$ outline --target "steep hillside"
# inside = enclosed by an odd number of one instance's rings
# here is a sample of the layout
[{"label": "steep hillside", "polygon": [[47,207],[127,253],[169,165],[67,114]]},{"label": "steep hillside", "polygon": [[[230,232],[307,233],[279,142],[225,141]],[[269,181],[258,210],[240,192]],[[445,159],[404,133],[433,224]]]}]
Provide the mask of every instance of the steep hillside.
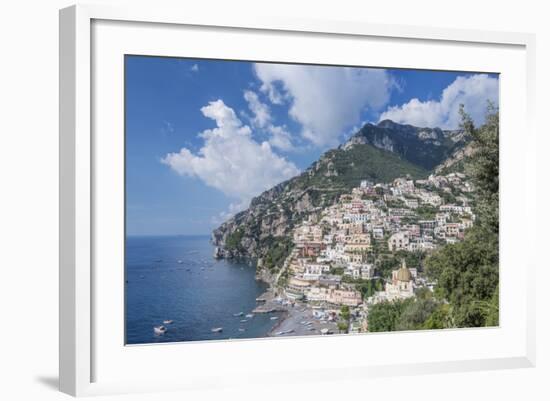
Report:
[{"label": "steep hillside", "polygon": [[378,148],[398,154],[404,159],[424,168],[431,170],[444,160],[451,156],[456,150],[464,146],[467,141],[462,131],[445,131],[438,128],[422,128],[409,125],[398,124],[389,120],[385,120],[376,125],[368,123],[352,137],[343,147],[345,148],[357,144],[370,144]]},{"label": "steep hillside", "polygon": [[464,147],[457,150],[447,159],[434,168],[434,172],[439,175],[445,175],[454,172],[458,172],[465,173],[465,165],[474,153],[475,149],[471,143],[469,143]]},{"label": "steep hillside", "polygon": [[269,263],[263,265],[274,268],[280,265],[291,246],[291,240],[288,236],[293,227],[309,216],[334,203],[342,193],[347,193],[365,179],[377,182],[389,182],[398,177],[422,178],[427,176],[431,169],[443,162],[464,145],[465,139],[460,132],[443,131],[439,129],[419,128],[408,125],[402,125],[386,120],[377,125],[367,124],[344,144],[337,148],[326,152],[303,173],[268,190],[252,200],[249,208],[237,214],[224,223],[212,233],[212,241],[217,247],[217,257],[240,257],[261,258]]}]

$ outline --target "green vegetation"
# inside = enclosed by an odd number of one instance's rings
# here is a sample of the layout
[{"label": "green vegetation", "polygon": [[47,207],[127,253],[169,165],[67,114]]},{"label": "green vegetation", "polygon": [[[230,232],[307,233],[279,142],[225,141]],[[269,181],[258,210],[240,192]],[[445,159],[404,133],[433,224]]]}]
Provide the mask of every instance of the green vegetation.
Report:
[{"label": "green vegetation", "polygon": [[[498,219],[499,161],[498,145],[499,123],[498,110],[489,104],[485,124],[477,129],[461,107],[464,132],[471,137],[476,151],[465,163],[465,170],[472,179],[476,189],[475,198],[475,211],[477,218],[473,227],[467,230],[464,241],[443,246],[423,261],[428,277],[437,283],[433,295],[428,291],[418,291],[415,298],[373,305],[369,310],[368,322],[370,331],[414,330],[419,329],[438,329],[452,327],[471,327],[494,326],[499,324],[499,223]],[[397,255],[379,261],[377,268],[382,276],[397,267]]]},{"label": "green vegetation", "polygon": [[350,325],[346,322],[339,322],[337,325],[338,329],[340,333],[347,333],[349,326]]},{"label": "green vegetation", "polygon": [[397,154],[379,149],[367,144],[357,144],[346,150],[336,149],[326,152],[318,163],[316,168],[311,168],[311,173],[308,171],[293,180],[293,186],[303,189],[315,188],[332,189],[338,188],[340,193],[348,192],[354,187],[358,186],[361,180],[368,179],[378,182],[389,182],[398,177],[410,176],[412,178],[422,178],[428,176],[428,171],[420,167],[400,158]]},{"label": "green vegetation", "polygon": [[429,205],[424,204],[422,205],[421,205],[417,208],[415,210],[416,215],[418,216],[419,220],[431,220],[435,219],[435,216],[438,210],[436,207]]},{"label": "green vegetation", "polygon": [[345,305],[341,307],[340,314],[341,319],[348,321],[350,317],[350,311],[349,306]]},{"label": "green vegetation", "polygon": [[391,272],[399,267],[404,259],[408,267],[414,267],[422,271],[422,262],[426,255],[425,252],[420,251],[412,252],[401,250],[392,254],[390,253],[380,256],[376,265],[376,270],[381,277],[387,278],[391,278]]},{"label": "green vegetation", "polygon": [[280,267],[283,265],[284,261],[289,255],[293,247],[293,243],[291,238],[282,236],[280,237],[276,237],[270,236],[264,240],[264,245],[268,247],[264,260],[264,266],[271,270],[276,267]]},{"label": "green vegetation", "polygon": [[343,333],[347,333],[349,328],[350,312],[350,307],[345,305],[341,307],[340,314],[340,318],[341,320],[337,325],[339,332]]},{"label": "green vegetation", "polygon": [[371,296],[373,296],[376,291],[382,291],[384,288],[384,279],[371,279],[369,280],[362,280],[356,284],[356,289],[360,291],[362,296],[363,300],[365,300]]},{"label": "green vegetation", "polygon": [[[498,235],[484,230],[478,225],[468,231],[464,241],[443,247],[426,260],[426,269],[429,277],[437,282],[435,293],[437,297],[448,301],[452,307],[453,319],[458,327],[478,327],[487,325],[495,320],[494,311],[490,306],[498,286]],[[498,316],[498,302],[497,300],[496,311]]]},{"label": "green vegetation", "polygon": [[485,124],[476,129],[472,121],[461,108],[464,130],[471,135],[477,150],[466,166],[466,170],[472,179],[476,190],[476,213],[478,217],[473,228],[467,231],[464,241],[443,247],[426,260],[426,265],[428,276],[438,282],[434,292],[438,298],[448,301],[450,305],[449,312],[455,325],[459,327],[478,327],[498,324],[499,240],[498,201],[499,191],[499,123],[498,110],[489,104]]},{"label": "green vegetation", "polygon": [[344,274],[345,269],[342,267],[331,267],[329,273],[333,275],[340,275],[340,276]]},{"label": "green vegetation", "polygon": [[368,323],[369,330],[370,332],[431,329],[440,329],[454,326],[449,316],[449,305],[435,299],[431,295],[429,291],[421,296],[390,302],[383,302],[372,306],[369,310]]},{"label": "green vegetation", "polygon": [[447,175],[453,173],[465,173],[466,168],[466,164],[470,162],[470,158],[468,156],[464,156],[462,159],[455,162],[448,166],[441,169],[438,173],[438,175]]},{"label": "green vegetation", "polygon": [[390,208],[402,208],[406,207],[404,200],[398,199],[396,200],[390,200],[386,202],[387,207]]},{"label": "green vegetation", "polygon": [[440,190],[438,191],[438,195],[442,198],[444,203],[448,204],[452,204],[456,203],[456,199],[454,195],[451,193],[446,191]]},{"label": "green vegetation", "polygon": [[395,323],[395,330],[412,330],[425,329],[425,323],[427,319],[431,317],[432,313],[437,309],[439,303],[432,298],[418,299],[412,298],[411,301],[406,304],[404,309]]},{"label": "green vegetation", "polygon": [[412,299],[408,299],[406,300],[399,300],[392,302],[384,302],[373,305],[369,308],[368,321],[368,330],[371,332],[395,331],[396,329],[398,320],[405,309],[412,301]]},{"label": "green vegetation", "polygon": [[[417,134],[420,129],[415,127],[403,125],[398,125],[392,122],[387,123],[382,126],[367,125],[361,129],[360,134],[370,143],[385,143],[389,140],[392,145],[392,150],[406,160],[418,166],[421,166],[426,169],[433,169],[452,154],[458,148],[463,146],[463,140],[456,143],[449,137],[442,138],[442,131],[437,128],[430,130],[438,136],[438,145],[428,141],[420,140]],[[394,126],[399,129],[393,129]]]},{"label": "green vegetation", "polygon": [[239,250],[241,247],[241,241],[244,235],[244,230],[241,228],[239,228],[227,236],[225,244],[226,249],[231,250]]}]

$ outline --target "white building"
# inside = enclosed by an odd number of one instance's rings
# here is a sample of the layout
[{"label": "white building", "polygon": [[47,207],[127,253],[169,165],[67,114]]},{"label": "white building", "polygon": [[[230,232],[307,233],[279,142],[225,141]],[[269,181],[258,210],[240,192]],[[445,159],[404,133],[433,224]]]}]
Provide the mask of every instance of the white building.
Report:
[{"label": "white building", "polygon": [[391,251],[404,250],[408,248],[409,242],[409,236],[408,232],[399,232],[394,234],[389,238],[388,243],[388,249]]},{"label": "white building", "polygon": [[412,273],[406,266],[406,262],[403,260],[401,268],[392,272],[392,278],[391,282],[386,284],[384,291],[378,292],[372,297],[369,300],[370,303],[377,303],[385,301],[391,301],[399,299],[405,299],[414,296],[414,278]]}]

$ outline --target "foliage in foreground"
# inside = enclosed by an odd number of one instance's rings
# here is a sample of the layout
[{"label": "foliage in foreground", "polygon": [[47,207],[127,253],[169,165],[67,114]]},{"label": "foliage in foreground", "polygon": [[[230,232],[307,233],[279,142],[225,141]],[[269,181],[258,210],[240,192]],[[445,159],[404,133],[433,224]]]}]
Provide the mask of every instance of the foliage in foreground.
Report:
[{"label": "foliage in foreground", "polygon": [[437,282],[433,296],[425,292],[419,294],[414,298],[392,302],[386,302],[374,305],[370,308],[368,317],[369,331],[381,331],[431,329],[454,327],[473,327],[494,326],[499,324],[499,211],[498,207],[499,193],[499,120],[498,111],[491,103],[488,107],[485,124],[476,129],[470,118],[461,107],[462,127],[472,138],[476,151],[465,165],[465,170],[474,183],[476,194],[476,221],[473,227],[467,231],[464,241],[443,246],[425,260],[424,265],[429,278]]}]

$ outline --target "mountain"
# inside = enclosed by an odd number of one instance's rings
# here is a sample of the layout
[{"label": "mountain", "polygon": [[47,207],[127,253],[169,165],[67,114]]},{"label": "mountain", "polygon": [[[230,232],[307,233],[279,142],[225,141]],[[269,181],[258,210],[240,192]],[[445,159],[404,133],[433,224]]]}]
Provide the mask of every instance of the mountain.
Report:
[{"label": "mountain", "polygon": [[472,143],[469,143],[464,146],[458,149],[448,158],[434,168],[434,172],[438,175],[444,175],[455,172],[465,173],[465,165],[470,161],[472,156],[476,151]]},{"label": "mountain", "polygon": [[311,215],[334,203],[342,193],[348,193],[364,179],[376,182],[390,182],[396,178],[408,176],[413,179],[423,178],[429,175],[431,170],[447,160],[467,143],[467,139],[460,131],[444,131],[438,128],[422,128],[394,123],[388,119],[376,125],[368,123],[342,145],[325,153],[300,175],[281,183],[266,191],[252,200],[249,208],[235,215],[212,232],[212,241],[217,247],[217,257],[232,257],[261,258],[267,268],[276,268],[284,260],[292,245],[289,235],[293,227]]},{"label": "mountain", "polygon": [[438,128],[423,128],[396,123],[390,120],[385,120],[375,125],[369,123],[365,125],[343,145],[343,149],[358,144],[369,144],[381,149],[396,153],[409,162],[430,170],[452,155],[456,150],[463,147],[467,141],[463,132],[459,130],[442,130]]}]

